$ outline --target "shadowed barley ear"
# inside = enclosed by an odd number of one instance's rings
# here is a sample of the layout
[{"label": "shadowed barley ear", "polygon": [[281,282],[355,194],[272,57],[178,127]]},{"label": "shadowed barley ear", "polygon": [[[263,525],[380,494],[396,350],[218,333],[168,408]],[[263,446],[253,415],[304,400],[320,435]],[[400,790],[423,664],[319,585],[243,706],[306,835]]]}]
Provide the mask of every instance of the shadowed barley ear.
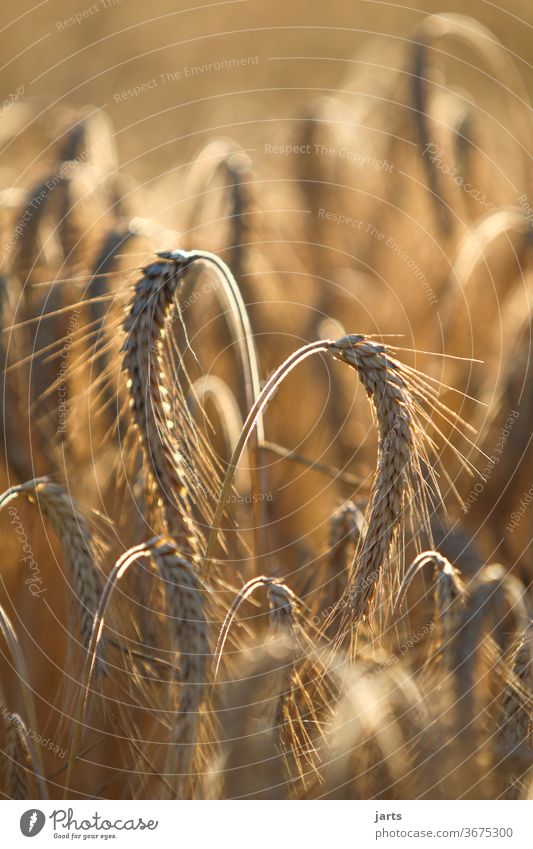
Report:
[{"label": "shadowed barley ear", "polygon": [[32,798],[34,793],[30,793],[32,770],[31,757],[27,742],[28,732],[21,717],[14,713],[7,716],[4,721],[6,738],[3,762],[3,788],[7,798],[20,800]]},{"label": "shadowed barley ear", "polygon": [[[457,732],[456,747],[456,775],[466,797],[479,798],[481,778],[473,779],[477,768],[485,773],[485,785],[482,792],[489,798],[509,791],[509,784],[520,780],[520,776],[512,773],[512,762],[507,763],[505,772],[499,770],[498,765],[501,754],[494,745],[495,740],[506,755],[529,736],[532,707],[532,694],[515,674],[494,638],[500,625],[503,609],[509,611],[509,600],[516,604],[516,596],[509,584],[504,590],[505,577],[502,569],[491,567],[482,573],[469,589],[463,611],[458,620],[456,633],[450,639],[452,673]],[[465,759],[469,764],[469,769],[462,767]]]},{"label": "shadowed barley ear", "polygon": [[47,518],[61,542],[64,557],[70,571],[72,583],[71,588],[77,604],[73,606],[67,598],[68,619],[71,631],[79,630],[81,644],[87,650],[102,586],[102,578],[98,563],[100,554],[101,544],[89,525],[80,508],[64,488],[46,478],[38,478],[7,490],[0,498],[0,507],[18,495],[22,495],[32,502],[36,503],[43,515]]},{"label": "shadowed barley ear", "polygon": [[334,636],[335,630],[331,616],[346,588],[355,556],[364,534],[364,513],[351,501],[346,501],[337,508],[332,515],[329,524],[329,537],[327,551],[322,555],[318,567],[308,568],[305,584],[299,592],[314,615],[313,621],[317,628],[330,637]]},{"label": "shadowed barley ear", "polygon": [[[413,630],[412,622],[414,614],[418,614],[423,601],[431,592],[435,608],[428,614],[432,622],[432,639],[428,642],[429,650],[427,656],[428,661],[442,660],[448,669],[451,664],[450,650],[466,596],[464,584],[457,569],[442,555],[437,551],[426,551],[417,556],[407,571],[401,585],[394,611],[401,615],[403,603],[407,602],[405,616],[411,630]],[[424,593],[422,598],[417,598],[413,608],[409,604],[409,590],[418,574],[431,570],[429,584],[424,583]],[[426,618],[423,614],[422,619]]]},{"label": "shadowed barley ear", "polygon": [[[201,585],[195,570],[191,564],[182,558],[174,545],[162,542],[151,549],[150,555],[165,583],[168,602],[173,648],[177,654],[176,661],[180,669],[178,694],[172,709],[170,738],[164,773],[174,787],[177,798],[189,798],[201,796],[202,791],[198,784],[208,753],[198,751],[201,746],[200,734],[206,709],[210,681],[211,655],[206,608],[207,592]],[[171,682],[172,693],[176,693],[175,680]]]},{"label": "shadowed barley ear", "polygon": [[[508,769],[508,786],[505,793],[505,798],[523,798],[526,791],[526,779],[533,769],[533,635],[531,625],[528,625],[524,633],[512,648],[508,655],[508,662],[513,676],[508,684],[503,697],[503,708],[505,714],[503,736],[503,750],[506,755],[517,753],[520,757],[517,763],[511,759]],[[517,687],[512,685],[515,679],[519,688],[519,696],[516,692]]]}]

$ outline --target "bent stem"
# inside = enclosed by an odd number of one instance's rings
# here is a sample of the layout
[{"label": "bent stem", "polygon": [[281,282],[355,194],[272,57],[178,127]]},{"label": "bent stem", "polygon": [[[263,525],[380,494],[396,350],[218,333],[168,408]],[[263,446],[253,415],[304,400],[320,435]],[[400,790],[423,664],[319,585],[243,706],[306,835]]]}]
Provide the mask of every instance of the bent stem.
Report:
[{"label": "bent stem", "polygon": [[[0,604],[0,631],[6,642],[21,684],[21,689],[25,708],[27,723],[37,734],[37,719],[33,697],[33,692],[29,683],[29,676],[17,636],[9,617]],[[43,799],[47,799],[48,795],[44,778],[44,768],[41,755],[31,736],[27,735],[27,743],[30,753],[35,773]]]},{"label": "bent stem", "polygon": [[320,340],[301,347],[284,361],[269,379],[250,410],[227,468],[208,539],[204,559],[204,567],[206,576],[209,572],[219,532],[226,502],[230,492],[238,465],[245,447],[256,423],[262,422],[262,412],[282,382],[293,369],[311,355],[328,351],[336,344],[331,340]]},{"label": "bent stem", "polygon": [[[230,310],[230,327],[233,336],[239,347],[241,361],[244,373],[244,386],[247,409],[250,409],[260,396],[260,383],[258,362],[248,312],[238,285],[229,267],[220,257],[208,251],[194,250],[187,253],[188,261],[192,264],[197,261],[208,263],[214,267],[223,281],[222,290]],[[251,463],[252,495],[256,496],[266,490],[265,473],[261,461],[261,445],[264,440],[264,428],[261,410],[258,416],[250,453]],[[264,503],[259,497],[252,497],[252,505],[256,556],[260,556],[266,549]]]},{"label": "bent stem", "polygon": [[74,712],[68,764],[64,790],[64,799],[68,798],[73,769],[79,746],[91,679],[94,668],[97,649],[102,635],[106,610],[110,600],[113,589],[136,559],[149,556],[153,540],[132,548],[123,554],[116,563],[108,578],[101,596],[95,616],[82,677],[80,695]]}]

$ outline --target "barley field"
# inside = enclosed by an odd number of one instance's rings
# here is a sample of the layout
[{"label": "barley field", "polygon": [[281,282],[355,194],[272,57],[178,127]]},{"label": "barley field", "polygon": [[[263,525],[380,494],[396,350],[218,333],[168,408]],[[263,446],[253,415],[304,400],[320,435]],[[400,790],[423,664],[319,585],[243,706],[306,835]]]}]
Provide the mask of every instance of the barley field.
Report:
[{"label": "barley field", "polygon": [[4,40],[0,132],[0,356],[2,365],[0,487],[0,792],[3,799],[484,799],[533,799],[533,228],[533,10],[527,0],[461,3],[355,1],[263,4],[255,0],[137,4],[123,0],[23,2],[0,10]]}]

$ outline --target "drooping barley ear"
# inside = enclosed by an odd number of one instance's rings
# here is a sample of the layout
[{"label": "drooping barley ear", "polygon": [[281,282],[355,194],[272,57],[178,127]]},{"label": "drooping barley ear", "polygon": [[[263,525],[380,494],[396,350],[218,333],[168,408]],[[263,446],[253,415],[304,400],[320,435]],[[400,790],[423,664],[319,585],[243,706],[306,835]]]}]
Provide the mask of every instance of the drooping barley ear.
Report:
[{"label": "drooping barley ear", "polygon": [[[529,249],[530,226],[523,210],[517,206],[498,209],[489,213],[479,220],[460,242],[441,300],[442,317],[448,348],[452,351],[465,350],[465,340],[472,332],[470,320],[461,307],[467,298],[469,317],[475,309],[483,321],[490,322],[499,314],[501,305],[508,297],[518,275],[520,280],[522,275],[521,269],[526,260]],[[493,342],[480,334],[475,340],[476,357],[482,360],[492,355]],[[480,275],[486,268],[489,263],[491,286],[495,287],[495,298],[487,297],[485,274]],[[491,259],[496,254],[490,252],[493,245],[501,246],[500,257],[497,264]],[[461,365],[458,360],[456,370]],[[493,264],[497,268],[492,271]],[[474,378],[479,378],[474,372]]]},{"label": "drooping barley ear", "polygon": [[172,718],[170,743],[166,760],[165,773],[171,784],[174,778],[177,798],[191,798],[197,782],[194,768],[203,714],[206,704],[210,678],[211,656],[205,607],[205,592],[192,565],[182,558],[174,545],[163,543],[152,548],[151,557],[166,585],[174,649],[179,655],[179,693],[177,701],[172,707],[176,714]]},{"label": "drooping barley ear", "polygon": [[[109,231],[105,236],[100,247],[91,269],[93,276],[88,284],[86,293],[88,304],[88,320],[94,342],[92,354],[92,366],[97,376],[105,374],[107,368],[114,350],[110,352],[105,330],[106,314],[110,307],[105,300],[111,289],[111,275],[120,268],[120,258],[123,251],[137,251],[148,244],[139,239],[137,233],[131,227],[122,227],[118,226]],[[101,405],[106,408],[112,403],[113,392],[107,380],[102,387]],[[129,245],[132,241],[136,244],[133,248]]]},{"label": "drooping barley ear", "polygon": [[337,358],[355,368],[369,398],[376,416],[379,432],[377,468],[366,518],[366,533],[360,546],[349,582],[342,601],[342,638],[359,622],[367,616],[391,548],[399,533],[400,525],[409,502],[417,502],[421,521],[431,538],[421,462],[425,460],[426,454],[423,432],[418,421],[415,404],[425,400],[413,381],[411,372],[391,356],[386,347],[361,335],[343,337],[329,351]]},{"label": "drooping barley ear", "polygon": [[337,573],[341,573],[347,570],[353,559],[356,550],[364,531],[364,516],[360,509],[351,501],[347,501],[338,508],[331,517],[330,526],[329,547],[327,556],[330,568]]},{"label": "drooping barley ear", "polygon": [[533,697],[533,670],[531,650],[531,629],[526,601],[527,593],[522,583],[498,564],[491,564],[483,569],[477,578],[472,591],[472,601],[488,621],[491,631],[491,640],[487,647],[499,658],[501,652],[502,660],[497,665],[496,673],[501,669],[500,696],[502,705],[501,734],[504,742],[512,747],[533,743],[532,733]]},{"label": "drooping barley ear", "polygon": [[237,281],[240,281],[246,270],[246,253],[244,244],[249,227],[247,214],[249,203],[249,194],[246,180],[250,178],[250,159],[244,152],[237,150],[224,157],[219,165],[226,181],[226,190],[229,194],[230,200],[229,218],[230,226],[228,263]]},{"label": "drooping barley ear", "polygon": [[518,641],[509,658],[509,663],[514,677],[520,686],[521,697],[517,699],[514,687],[508,685],[504,699],[504,708],[506,716],[505,736],[514,748],[525,743],[531,753],[533,749],[533,630],[529,624],[523,636]]},{"label": "drooping barley ear", "polygon": [[33,798],[29,791],[32,768],[31,756],[27,741],[28,731],[21,717],[14,713],[6,717],[4,722],[6,731],[6,738],[3,763],[4,780],[3,785],[6,796],[11,799],[24,799]]},{"label": "drooping barley ear", "polygon": [[414,42],[411,73],[412,77],[412,84],[411,97],[417,135],[418,146],[430,193],[435,209],[436,219],[442,236],[447,239],[451,237],[453,230],[453,220],[450,209],[451,205],[447,202],[443,192],[442,182],[438,170],[434,167],[432,159],[427,153],[433,142],[431,131],[431,119],[428,114],[429,105],[428,84],[430,80],[430,71],[428,65],[428,40],[421,31]]},{"label": "drooping barley ear", "polygon": [[524,765],[519,763],[515,767],[508,770],[510,779],[506,796],[513,798],[521,795],[523,780],[526,770],[531,768],[533,759],[533,659],[531,626],[529,626],[524,635],[518,642],[509,657],[511,673],[502,699],[504,712],[503,727],[503,738],[504,746],[512,751],[523,750],[529,754],[529,763],[524,770]]},{"label": "drooping barley ear", "polygon": [[101,575],[98,565],[98,543],[89,525],[80,508],[64,488],[46,478],[37,478],[9,490],[0,497],[0,507],[18,495],[23,495],[38,506],[43,515],[47,518],[61,542],[63,553],[71,574],[72,588],[77,604],[73,606],[68,599],[67,605],[71,629],[78,628],[82,645],[86,651],[88,646],[102,585]]}]

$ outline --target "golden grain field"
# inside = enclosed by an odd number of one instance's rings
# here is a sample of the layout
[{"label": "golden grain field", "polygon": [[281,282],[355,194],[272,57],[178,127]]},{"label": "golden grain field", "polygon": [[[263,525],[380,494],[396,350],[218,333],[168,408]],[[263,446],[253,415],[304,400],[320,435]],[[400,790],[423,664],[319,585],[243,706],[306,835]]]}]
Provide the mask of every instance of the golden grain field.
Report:
[{"label": "golden grain field", "polygon": [[4,799],[529,799],[533,797],[533,388],[532,8],[525,2],[463,4],[348,2],[281,4],[242,0],[190,5],[159,0],[148,8],[121,0],[53,1],[1,9],[0,28],[5,38],[0,129],[0,293],[2,388],[0,481],[0,793]]}]

